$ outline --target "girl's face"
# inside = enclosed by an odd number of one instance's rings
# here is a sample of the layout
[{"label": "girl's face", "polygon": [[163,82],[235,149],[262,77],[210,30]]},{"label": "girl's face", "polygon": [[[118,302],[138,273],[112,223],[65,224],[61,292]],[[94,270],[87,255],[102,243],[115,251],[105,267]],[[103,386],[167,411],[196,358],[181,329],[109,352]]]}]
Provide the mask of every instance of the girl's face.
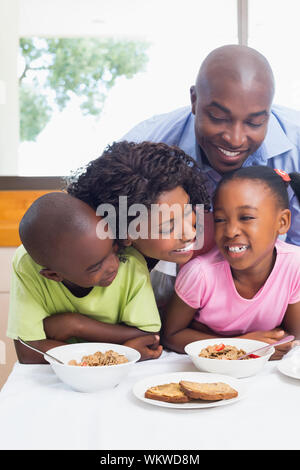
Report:
[{"label": "girl's face", "polygon": [[259,180],[235,179],[227,182],[220,188],[216,196],[214,206],[215,238],[219,250],[234,270],[269,269],[272,264],[275,243],[278,235],[286,233],[290,224],[290,211],[286,209],[281,209],[276,198],[269,187]]},{"label": "girl's face", "polygon": [[192,256],[196,234],[196,216],[189,203],[189,197],[182,187],[178,186],[175,189],[162,193],[156,203],[157,213],[151,211],[146,222],[148,229],[148,234],[147,238],[139,238],[132,241],[133,246],[145,256],[161,260],[179,263],[180,264],[187,262]]}]

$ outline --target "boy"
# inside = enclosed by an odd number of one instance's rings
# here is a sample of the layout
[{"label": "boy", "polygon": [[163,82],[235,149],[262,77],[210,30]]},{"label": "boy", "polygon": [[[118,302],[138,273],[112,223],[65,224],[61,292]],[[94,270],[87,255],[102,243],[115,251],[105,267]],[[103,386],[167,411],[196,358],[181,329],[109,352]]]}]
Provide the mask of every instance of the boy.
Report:
[{"label": "boy", "polygon": [[17,249],[13,262],[13,269],[8,327],[7,335],[15,340],[16,352],[21,363],[44,363],[43,357],[17,341],[17,336],[44,351],[67,342],[73,337],[85,341],[120,343],[133,347],[141,352],[141,360],[159,357],[162,351],[158,335],[149,333],[157,333],[160,329],[160,320],[149,278],[147,267],[143,257],[135,250],[131,248],[127,249],[121,261],[118,255],[118,246],[112,238],[100,239],[96,233],[97,225],[101,218],[85,203],[65,193],[54,192],[45,195],[35,201],[22,218],[19,229],[22,245]]}]

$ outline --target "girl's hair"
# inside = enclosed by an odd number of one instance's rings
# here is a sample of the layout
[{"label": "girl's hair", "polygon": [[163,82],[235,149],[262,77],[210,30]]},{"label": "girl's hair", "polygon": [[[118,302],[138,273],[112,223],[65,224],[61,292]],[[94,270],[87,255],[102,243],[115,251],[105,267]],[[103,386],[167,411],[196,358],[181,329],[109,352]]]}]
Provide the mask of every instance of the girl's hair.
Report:
[{"label": "girl's hair", "polygon": [[290,182],[286,181],[273,169],[267,166],[252,166],[250,167],[244,167],[234,171],[225,174],[217,186],[213,200],[215,198],[219,189],[230,180],[239,179],[244,179],[261,181],[266,184],[276,197],[280,207],[284,209],[289,207],[289,199],[287,189],[289,183],[300,202],[300,173],[291,173],[288,175],[290,178]]},{"label": "girl's hair", "polygon": [[106,148],[102,155],[89,163],[86,167],[80,170],[69,178],[67,188],[68,193],[84,201],[96,210],[99,205],[105,203],[114,205],[118,217],[119,196],[127,196],[127,207],[133,204],[143,204],[150,209],[151,204],[156,204],[161,193],[172,190],[181,185],[190,197],[190,204],[204,204],[204,210],[210,210],[210,201],[206,188],[204,178],[199,167],[196,162],[178,147],[160,143],[145,142],[137,143],[123,141],[114,143]]}]

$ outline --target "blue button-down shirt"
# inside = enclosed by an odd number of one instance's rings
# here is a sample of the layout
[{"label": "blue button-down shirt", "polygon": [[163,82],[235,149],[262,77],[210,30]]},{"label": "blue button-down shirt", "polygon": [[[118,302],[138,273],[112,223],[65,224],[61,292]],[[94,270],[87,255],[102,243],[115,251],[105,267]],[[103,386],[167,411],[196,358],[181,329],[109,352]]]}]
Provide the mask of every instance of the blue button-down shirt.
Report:
[{"label": "blue button-down shirt", "polygon": [[[190,107],[184,107],[169,113],[155,116],[139,124],[126,134],[122,139],[134,142],[150,141],[155,142],[163,142],[169,145],[175,145],[179,147],[196,160],[207,177],[207,189],[211,196],[221,176],[218,172],[202,161],[199,147],[196,141],[194,127],[194,117]],[[300,172],[300,112],[279,106],[272,106],[266,137],[260,147],[246,159],[242,166],[265,165],[289,172]],[[300,207],[299,202],[290,186],[288,190],[292,217],[292,223],[286,238],[287,242],[300,246]]]}]

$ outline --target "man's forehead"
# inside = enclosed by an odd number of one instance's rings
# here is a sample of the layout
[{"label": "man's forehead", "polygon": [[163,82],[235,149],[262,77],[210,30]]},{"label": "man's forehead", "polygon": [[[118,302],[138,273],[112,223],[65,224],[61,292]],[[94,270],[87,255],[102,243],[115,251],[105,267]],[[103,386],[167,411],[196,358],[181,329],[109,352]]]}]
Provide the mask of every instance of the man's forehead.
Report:
[{"label": "man's forehead", "polygon": [[199,95],[202,105],[207,106],[214,106],[224,110],[225,112],[230,110],[232,103],[239,103],[239,106],[247,105],[250,114],[260,113],[264,110],[269,108],[271,104],[273,95],[273,90],[271,86],[254,78],[251,80],[250,76],[245,80],[234,80],[230,77],[225,76],[222,78],[216,77],[206,83],[206,86],[201,88]]},{"label": "man's forehead", "polygon": [[265,75],[261,75],[254,70],[230,70],[227,68],[220,68],[222,67],[211,70],[213,71],[204,75],[199,82],[198,88],[200,88],[201,92],[206,91],[218,90],[220,92],[225,89],[234,87],[238,89],[242,89],[245,91],[254,89],[269,88],[271,85],[271,81]]}]

